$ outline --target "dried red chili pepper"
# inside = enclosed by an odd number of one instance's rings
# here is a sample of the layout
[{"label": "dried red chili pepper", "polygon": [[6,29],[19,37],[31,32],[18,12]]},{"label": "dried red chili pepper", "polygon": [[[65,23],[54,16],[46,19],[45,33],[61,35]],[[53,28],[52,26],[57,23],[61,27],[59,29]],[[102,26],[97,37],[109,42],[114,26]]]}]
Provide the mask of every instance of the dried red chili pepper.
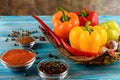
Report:
[{"label": "dried red chili pepper", "polygon": [[96,56],[97,53],[87,52],[75,49],[70,46],[62,39],[61,38],[61,42],[66,50],[72,54],[72,55],[77,56],[85,56],[89,57]]},{"label": "dried red chili pepper", "polygon": [[32,17],[36,19],[44,28],[47,32],[48,30],[48,32],[53,38],[56,42],[58,47],[59,45],[60,47],[61,43],[59,37],[46,25],[40,18],[34,15]]},{"label": "dried red chili pepper", "polygon": [[92,23],[89,25],[93,26],[98,25],[98,14],[96,12],[88,10],[86,7],[84,10],[79,12],[74,12],[79,16],[80,26],[85,26],[86,22],[89,21]]}]

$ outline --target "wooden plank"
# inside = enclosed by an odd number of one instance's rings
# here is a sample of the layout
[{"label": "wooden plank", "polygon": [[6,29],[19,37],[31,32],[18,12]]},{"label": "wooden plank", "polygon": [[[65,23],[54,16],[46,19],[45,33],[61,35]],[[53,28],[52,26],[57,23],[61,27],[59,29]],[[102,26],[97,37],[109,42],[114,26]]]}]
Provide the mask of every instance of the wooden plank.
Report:
[{"label": "wooden plank", "polygon": [[[117,62],[112,64],[101,66],[88,66],[77,64],[76,64],[71,60],[66,58],[61,55],[59,51],[53,47],[53,45],[46,41],[47,42],[42,42],[36,45],[36,47],[32,48],[39,54],[35,54],[40,57],[42,58],[40,59],[35,61],[35,63],[40,61],[43,59],[48,58],[48,55],[51,53],[58,56],[62,59],[66,61],[67,61],[70,66],[70,68],[69,73],[65,79],[66,80],[73,80],[80,79],[78,80],[87,79],[119,79],[120,77],[119,70],[120,72],[120,61]],[[19,30],[20,28],[25,29],[32,30],[36,29],[38,30],[39,23],[37,22],[29,16],[5,16],[1,17],[3,18],[1,22],[0,23],[0,54],[2,54],[2,52],[11,48],[18,48],[18,46],[15,46],[11,45],[15,42],[7,42],[3,41],[7,38],[7,34],[11,34],[10,33],[13,29],[15,30]],[[28,79],[31,80],[41,80],[41,78],[38,74],[38,72],[36,68],[37,66],[38,65],[34,64],[33,65],[31,68],[24,72],[20,73],[15,73],[6,68],[0,63],[0,80],[5,80],[10,79],[17,80],[15,79],[20,80]],[[117,21],[118,24],[120,24],[120,16],[99,16],[100,22],[103,22],[111,19]],[[44,20],[46,24],[50,26],[51,29],[53,29],[52,25],[50,19],[51,21],[51,16],[38,16]],[[25,77],[24,78],[24,73],[26,73],[30,75],[31,76]],[[36,34],[33,35],[44,35],[40,32]],[[26,20],[28,20],[29,19],[28,23]],[[20,18],[20,22],[19,20]],[[3,20],[3,24],[2,22]]]}]

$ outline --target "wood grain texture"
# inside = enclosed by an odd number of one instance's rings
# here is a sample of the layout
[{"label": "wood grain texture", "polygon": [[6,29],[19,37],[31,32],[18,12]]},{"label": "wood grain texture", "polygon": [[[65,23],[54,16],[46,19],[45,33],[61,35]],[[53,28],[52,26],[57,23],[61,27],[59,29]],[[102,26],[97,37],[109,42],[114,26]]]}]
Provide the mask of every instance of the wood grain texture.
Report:
[{"label": "wood grain texture", "polygon": [[[37,56],[41,57],[41,59],[35,61],[35,63],[40,61],[46,58],[48,58],[48,54],[51,53],[58,56],[62,59],[69,63],[70,68],[69,73],[64,80],[119,80],[120,78],[120,61],[118,61],[112,64],[101,66],[88,66],[77,64],[76,64],[71,60],[67,58],[66,58],[60,54],[60,53],[52,44],[47,41],[45,42],[39,42],[34,48],[33,47],[34,51],[38,53]],[[5,39],[9,37],[6,36],[11,33],[12,30],[19,30],[21,27],[21,29],[34,30],[39,30],[39,23],[34,19],[30,16],[0,16],[1,17],[0,22],[0,54],[6,50],[14,48],[18,48],[20,46],[13,46],[13,43],[15,42],[8,41],[10,42],[5,42]],[[36,63],[35,65],[34,63],[31,68],[24,72],[18,73],[13,72],[6,68],[0,63],[0,80],[34,80],[42,80],[40,76],[38,74],[36,66],[37,67]],[[99,16],[100,22],[100,23],[111,19],[114,20],[120,25],[120,16]],[[51,16],[38,16],[52,29],[53,29],[51,21]],[[43,36],[42,32],[39,31],[39,33],[33,35],[41,35]],[[24,73],[30,74],[29,75],[28,77],[24,77]],[[10,40],[10,37],[9,38]]]},{"label": "wood grain texture", "polygon": [[34,14],[41,15],[50,15],[54,13],[55,13],[55,9],[58,7],[61,7],[69,11],[79,11],[83,9],[85,7],[86,7],[97,12],[100,15],[120,15],[120,7],[119,3],[120,5],[120,0],[94,0],[96,1],[90,0],[73,0],[75,1],[71,0],[0,0],[0,15],[30,15]]}]

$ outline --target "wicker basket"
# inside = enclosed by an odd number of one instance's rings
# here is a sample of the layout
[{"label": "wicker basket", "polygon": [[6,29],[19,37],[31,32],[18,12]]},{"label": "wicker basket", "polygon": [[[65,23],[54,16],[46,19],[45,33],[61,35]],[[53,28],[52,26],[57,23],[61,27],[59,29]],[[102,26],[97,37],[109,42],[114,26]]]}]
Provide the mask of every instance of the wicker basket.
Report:
[{"label": "wicker basket", "polygon": [[108,53],[101,54],[94,57],[90,57],[80,56],[74,56],[69,53],[62,45],[58,47],[55,43],[55,42],[51,35],[45,30],[41,27],[40,28],[40,29],[45,36],[46,36],[50,43],[51,42],[55,47],[56,48],[57,48],[61,53],[62,54],[66,57],[70,59],[71,59],[77,63],[88,65],[102,65],[112,63],[118,61],[120,59],[120,55],[118,54],[117,54],[113,56]]}]

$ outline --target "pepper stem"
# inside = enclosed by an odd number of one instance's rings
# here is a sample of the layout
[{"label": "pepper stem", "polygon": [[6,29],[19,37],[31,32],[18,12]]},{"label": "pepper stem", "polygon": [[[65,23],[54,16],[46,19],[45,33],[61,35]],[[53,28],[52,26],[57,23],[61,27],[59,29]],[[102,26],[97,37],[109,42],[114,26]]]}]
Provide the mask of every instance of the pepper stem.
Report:
[{"label": "pepper stem", "polygon": [[85,30],[87,30],[90,34],[92,31],[89,26],[91,23],[89,20],[88,22],[86,22],[85,26]]},{"label": "pepper stem", "polygon": [[81,10],[83,11],[78,15],[80,16],[87,17],[88,15],[88,14],[85,10]]},{"label": "pepper stem", "polygon": [[58,8],[55,10],[60,11],[63,13],[63,17],[62,15],[61,20],[62,22],[69,21],[70,18],[66,15],[64,9],[62,8]]}]

